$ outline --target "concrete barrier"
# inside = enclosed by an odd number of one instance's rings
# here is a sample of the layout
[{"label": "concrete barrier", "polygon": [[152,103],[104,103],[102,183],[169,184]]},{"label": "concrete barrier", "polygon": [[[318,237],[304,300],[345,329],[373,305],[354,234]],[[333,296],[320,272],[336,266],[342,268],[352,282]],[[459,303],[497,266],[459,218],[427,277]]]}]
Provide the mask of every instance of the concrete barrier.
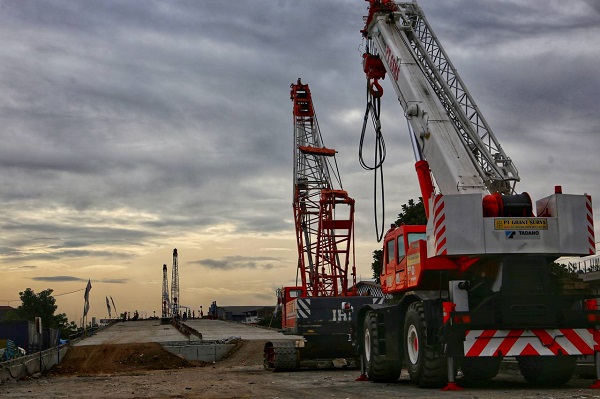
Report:
[{"label": "concrete barrier", "polygon": [[179,332],[190,340],[202,340],[202,334],[195,329],[184,323],[178,320],[172,318],[171,323]]},{"label": "concrete barrier", "polygon": [[52,348],[41,352],[37,352],[26,356],[17,358],[9,361],[0,363],[0,384],[11,379],[16,380],[48,371],[52,367],[60,362],[67,352],[69,347],[68,343],[57,347]]},{"label": "concrete barrier", "polygon": [[216,362],[220,360],[235,347],[236,343],[240,340],[239,337],[232,337],[227,339],[216,341],[197,341],[183,342],[179,341],[175,342],[166,342],[160,343],[163,348],[168,351],[189,361]]}]

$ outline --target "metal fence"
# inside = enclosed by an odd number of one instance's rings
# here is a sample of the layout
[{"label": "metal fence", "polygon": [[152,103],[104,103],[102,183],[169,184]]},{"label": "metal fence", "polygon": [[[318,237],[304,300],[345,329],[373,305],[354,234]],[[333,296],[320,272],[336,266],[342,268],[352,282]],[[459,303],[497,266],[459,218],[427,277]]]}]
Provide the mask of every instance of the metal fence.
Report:
[{"label": "metal fence", "polygon": [[591,255],[593,256],[581,257],[576,260],[570,259],[567,265],[569,271],[585,273],[595,272],[600,271],[600,255]]}]

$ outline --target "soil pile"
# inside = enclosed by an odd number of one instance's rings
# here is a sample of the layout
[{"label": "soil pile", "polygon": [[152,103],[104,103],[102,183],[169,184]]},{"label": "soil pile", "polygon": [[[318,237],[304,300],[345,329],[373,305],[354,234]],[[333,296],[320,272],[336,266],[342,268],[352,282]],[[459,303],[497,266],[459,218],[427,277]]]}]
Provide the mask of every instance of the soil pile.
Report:
[{"label": "soil pile", "polygon": [[226,355],[216,363],[215,367],[230,368],[238,366],[251,366],[261,368],[263,367],[264,351],[264,346],[267,341],[261,340],[257,340],[245,341],[241,340],[236,342],[235,347]]},{"label": "soil pile", "polygon": [[86,346],[71,346],[66,355],[59,365],[52,368],[49,374],[54,375],[110,374],[146,370],[165,370],[195,367],[196,365],[165,350],[158,343],[141,343],[137,344],[94,345]]}]

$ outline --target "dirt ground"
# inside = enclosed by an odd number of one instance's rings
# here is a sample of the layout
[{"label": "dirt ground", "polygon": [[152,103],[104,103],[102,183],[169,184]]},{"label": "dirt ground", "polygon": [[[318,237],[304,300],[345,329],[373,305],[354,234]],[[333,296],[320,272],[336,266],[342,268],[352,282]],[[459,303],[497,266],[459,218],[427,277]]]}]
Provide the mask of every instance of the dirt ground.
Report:
[{"label": "dirt ground", "polygon": [[374,399],[396,397],[429,398],[544,398],[567,399],[600,398],[600,391],[586,388],[594,381],[590,379],[574,379],[567,385],[558,389],[543,389],[530,387],[516,370],[505,370],[488,385],[459,383],[467,388],[462,391],[421,390],[411,384],[405,372],[396,383],[379,384],[354,381],[359,375],[358,370],[321,370],[272,373],[262,367],[264,341],[241,341],[226,358],[216,363],[193,364],[167,352],[157,344],[127,344],[71,347],[61,364],[41,377],[9,382],[0,384],[0,397],[21,398],[108,398],[112,399],[129,398],[285,398],[289,399],[322,398]]}]

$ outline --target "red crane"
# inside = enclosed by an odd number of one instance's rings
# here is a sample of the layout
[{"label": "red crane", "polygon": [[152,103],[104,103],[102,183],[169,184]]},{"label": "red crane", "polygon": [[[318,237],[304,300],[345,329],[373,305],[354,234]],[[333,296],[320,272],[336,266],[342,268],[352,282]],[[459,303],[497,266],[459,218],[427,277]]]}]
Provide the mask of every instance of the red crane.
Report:
[{"label": "red crane", "polygon": [[[335,159],[336,150],[324,147],[308,84],[303,84],[299,78],[296,84],[291,84],[290,96],[293,103],[294,145],[294,200],[293,204],[298,252],[298,267],[302,282],[303,297],[329,296],[348,296],[349,283],[355,285],[354,245],[353,241],[354,219],[354,200],[342,189]],[[331,176],[332,172],[341,188],[334,190]],[[349,268],[351,272],[351,282],[348,277]]]},{"label": "red crane", "polygon": [[[354,230],[354,201],[342,188],[335,160],[336,151],[323,145],[309,87],[298,79],[297,84],[291,84],[291,99],[293,103],[294,145],[294,200],[293,204],[298,254],[298,272],[302,282],[297,281],[295,286],[288,286],[276,290],[280,307],[283,333],[297,335],[300,339],[266,342],[264,352],[265,368],[273,370],[289,370],[299,368],[337,367],[341,364],[350,365],[355,364],[355,349],[349,339],[354,311],[364,305],[383,302],[381,297],[355,295],[356,277],[353,236]],[[333,187],[332,176],[337,182],[339,189]]]}]

